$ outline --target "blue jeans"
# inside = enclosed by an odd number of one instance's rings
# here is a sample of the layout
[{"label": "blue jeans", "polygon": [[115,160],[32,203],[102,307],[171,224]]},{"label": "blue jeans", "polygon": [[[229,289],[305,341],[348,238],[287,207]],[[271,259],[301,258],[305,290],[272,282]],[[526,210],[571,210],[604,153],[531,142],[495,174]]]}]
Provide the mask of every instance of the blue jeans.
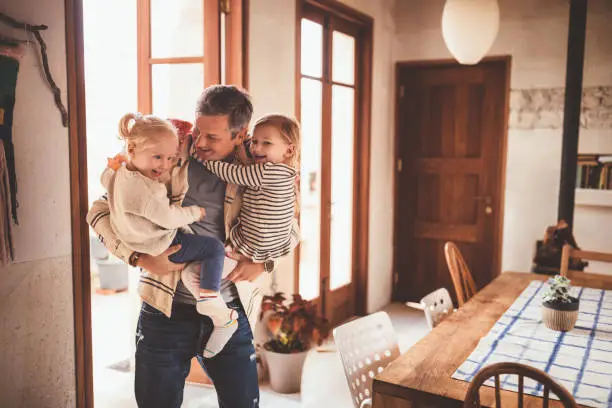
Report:
[{"label": "blue jeans", "polygon": [[157,310],[144,302],[140,314],[136,338],[135,392],[137,403],[140,408],[178,408],[182,405],[185,380],[190,370],[191,359],[197,355],[200,364],[213,382],[217,393],[220,408],[259,408],[259,392],[253,335],[244,311],[239,301],[229,302],[227,306],[238,310],[238,328],[222,351],[212,359],[201,358],[202,351],[213,329],[211,318],[198,314],[195,306],[174,302],[170,319]]},{"label": "blue jeans", "polygon": [[172,245],[181,244],[181,249],[169,257],[169,260],[175,263],[182,263],[196,261],[202,261],[200,272],[200,288],[203,289],[213,290],[218,292],[223,269],[225,254],[224,244],[218,239],[214,237],[182,233],[180,230],[173,241]]}]

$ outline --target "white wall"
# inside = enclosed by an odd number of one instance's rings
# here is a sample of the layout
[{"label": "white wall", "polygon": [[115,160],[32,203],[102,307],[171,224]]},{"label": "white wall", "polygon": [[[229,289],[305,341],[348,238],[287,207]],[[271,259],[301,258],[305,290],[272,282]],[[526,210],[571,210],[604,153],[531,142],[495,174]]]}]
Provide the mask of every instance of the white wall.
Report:
[{"label": "white wall", "polygon": [[[391,296],[392,232],[392,214],[389,210],[393,205],[392,163],[393,149],[392,139],[393,107],[392,97],[393,81],[393,38],[394,34],[393,7],[394,0],[375,1],[361,0],[344,0],[346,4],[374,18],[374,56],[372,118],[370,232],[368,308],[371,312],[387,304]],[[250,2],[249,89],[253,97],[256,117],[268,112],[281,112],[295,116],[295,28],[296,2],[292,0],[259,0]],[[279,289],[292,294],[294,281],[293,258],[283,259],[278,272]]]},{"label": "white wall", "polygon": [[[528,271],[531,265],[535,241],[543,236],[545,227],[556,223],[561,149],[561,129],[521,129],[509,127],[508,138],[502,270]],[[511,89],[524,89],[564,87],[569,7],[567,0],[500,0],[501,23],[498,36],[488,55],[512,55]],[[443,42],[440,25],[444,0],[398,0],[396,7],[396,27],[395,60],[400,61],[452,58]],[[612,85],[612,36],[610,36],[609,23],[612,19],[612,2],[605,0],[590,0],[589,5],[584,86]],[[575,236],[582,247],[608,251],[612,250],[612,229],[593,227],[612,224],[612,210],[578,208],[575,217]],[[580,150],[587,153],[592,145],[609,145],[612,135],[610,129],[581,129]]]},{"label": "white wall", "polygon": [[[29,46],[20,64],[14,118],[14,139],[19,195],[19,226],[14,228],[16,264],[0,269],[0,401],[0,407],[75,407],[73,303],[72,288],[68,130],[62,126],[59,112],[54,104],[53,97],[42,74],[37,46]],[[66,104],[66,70],[64,1],[60,0],[41,2],[34,0],[22,0],[18,2],[3,2],[0,10],[19,20],[35,24],[47,24],[50,28],[42,34],[47,43],[50,69]],[[2,24],[0,33],[23,38],[23,30],[9,30]]]}]

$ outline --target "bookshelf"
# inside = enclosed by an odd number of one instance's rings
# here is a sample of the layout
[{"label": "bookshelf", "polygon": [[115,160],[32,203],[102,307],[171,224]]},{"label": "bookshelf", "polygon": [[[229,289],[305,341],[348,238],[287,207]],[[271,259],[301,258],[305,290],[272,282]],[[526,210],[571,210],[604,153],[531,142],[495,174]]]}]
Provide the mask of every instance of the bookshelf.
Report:
[{"label": "bookshelf", "polygon": [[578,161],[576,187],[575,204],[581,206],[608,207],[612,207],[612,154],[578,154]]}]

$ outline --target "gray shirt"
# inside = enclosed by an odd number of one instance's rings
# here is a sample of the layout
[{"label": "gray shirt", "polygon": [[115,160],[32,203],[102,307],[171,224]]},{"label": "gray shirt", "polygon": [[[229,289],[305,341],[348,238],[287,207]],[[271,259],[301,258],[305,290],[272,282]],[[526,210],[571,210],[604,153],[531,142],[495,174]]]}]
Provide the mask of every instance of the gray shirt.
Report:
[{"label": "gray shirt", "polygon": [[[205,208],[206,214],[204,219],[190,225],[195,234],[199,235],[216,237],[223,242],[225,241],[224,206],[226,183],[218,178],[210,172],[200,163],[191,157],[188,169],[188,182],[189,186],[182,204],[184,206],[196,205]],[[184,285],[182,281],[179,281],[175,294],[174,299],[181,303],[195,304],[196,300]],[[221,294],[226,302],[234,300],[238,297],[234,284],[230,281],[222,280],[220,288]]]}]

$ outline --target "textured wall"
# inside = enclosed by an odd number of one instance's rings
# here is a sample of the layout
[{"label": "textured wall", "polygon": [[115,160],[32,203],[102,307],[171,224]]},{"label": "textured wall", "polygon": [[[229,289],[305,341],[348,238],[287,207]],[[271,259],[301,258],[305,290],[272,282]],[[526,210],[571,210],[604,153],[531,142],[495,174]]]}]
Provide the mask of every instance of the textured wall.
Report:
[{"label": "textured wall", "polygon": [[[534,129],[538,128],[551,129],[561,129],[563,125],[563,116],[565,88],[539,88],[537,89],[528,89],[512,90],[510,94],[510,108],[509,127],[519,129]],[[588,87],[583,89],[580,124],[582,129],[612,129],[612,86],[600,86],[598,87]]]},{"label": "textured wall", "polygon": [[[70,198],[68,151],[68,130],[63,128],[49,88],[42,75],[37,47],[28,48],[21,62],[18,81],[14,122],[14,139],[19,192],[19,209],[20,225],[15,228],[15,240],[17,263],[0,271],[0,406],[14,408],[49,407],[75,407],[73,305],[71,263]],[[60,0],[39,1],[33,0],[22,0],[18,2],[2,2],[0,10],[20,20],[36,24],[46,24],[50,27],[43,35],[47,43],[50,69],[66,103],[66,71],[64,2]],[[10,30],[1,25],[0,33],[23,38],[23,30]]]}]

